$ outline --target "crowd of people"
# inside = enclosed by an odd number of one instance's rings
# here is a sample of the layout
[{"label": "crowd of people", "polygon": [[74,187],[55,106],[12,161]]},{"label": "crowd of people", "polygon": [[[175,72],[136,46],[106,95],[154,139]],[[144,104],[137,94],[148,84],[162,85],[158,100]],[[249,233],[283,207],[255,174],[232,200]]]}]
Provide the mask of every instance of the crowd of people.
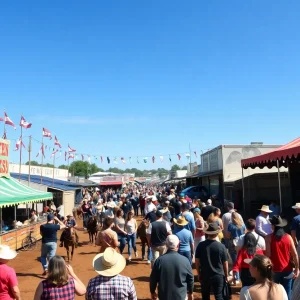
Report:
[{"label": "crowd of people", "polygon": [[[106,190],[84,191],[80,211],[83,217],[83,226],[87,229],[87,222],[91,217],[96,216],[100,229],[96,238],[96,243],[99,247],[99,253],[94,257],[93,266],[98,276],[90,280],[86,288],[71,267],[63,259],[56,255],[57,239],[57,232],[66,227],[77,227],[76,221],[70,214],[64,222],[50,212],[47,217],[47,223],[41,226],[42,244],[41,261],[45,278],[37,287],[34,299],[74,299],[75,295],[85,295],[86,299],[114,299],[118,300],[137,299],[136,291],[132,280],[128,277],[120,275],[126,264],[124,249],[128,246],[128,264],[132,259],[133,255],[148,264],[151,269],[150,282],[151,299],[178,300],[193,299],[194,284],[193,265],[195,267],[201,287],[202,299],[208,300],[212,291],[216,300],[226,300],[231,298],[231,286],[241,287],[240,300],[300,300],[299,258],[300,250],[300,202],[293,207],[297,215],[290,226],[280,215],[280,211],[275,204],[262,206],[256,218],[246,220],[235,210],[234,203],[225,201],[224,207],[220,208],[217,199],[208,199],[206,202],[184,196],[177,187],[134,187],[120,191]],[[2,245],[0,249],[0,299],[21,299],[14,270],[7,266],[7,262],[16,256],[15,252]],[[137,237],[141,242],[141,256],[138,252],[136,244]],[[136,218],[140,214],[143,220],[138,223]]]}]

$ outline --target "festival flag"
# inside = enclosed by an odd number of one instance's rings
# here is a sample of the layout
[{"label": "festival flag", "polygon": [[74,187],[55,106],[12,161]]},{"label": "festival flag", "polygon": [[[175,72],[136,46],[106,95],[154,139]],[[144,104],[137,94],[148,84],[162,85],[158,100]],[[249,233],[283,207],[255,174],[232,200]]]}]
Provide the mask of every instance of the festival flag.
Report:
[{"label": "festival flag", "polygon": [[82,161],[84,161],[84,155],[82,154],[81,153]]},{"label": "festival flag", "polygon": [[194,151],[195,156],[197,159],[197,153],[198,152]]},{"label": "festival flag", "polygon": [[23,142],[21,137],[17,140],[16,145],[16,147],[14,151],[18,151],[20,148],[20,146],[24,147],[26,150],[26,148]]},{"label": "festival flag", "polygon": [[169,154],[169,161],[172,162],[171,157]]},{"label": "festival flag", "polygon": [[155,157],[153,155],[152,160],[152,162],[155,163]]},{"label": "festival flag", "polygon": [[0,121],[4,121],[4,119],[0,117]]},{"label": "festival flag", "polygon": [[55,135],[55,140],[54,145],[58,146],[59,148],[63,148],[62,147],[59,141]]},{"label": "festival flag", "polygon": [[56,149],[51,155],[50,158],[54,158],[52,157],[56,155],[55,154],[60,150]]},{"label": "festival flag", "polygon": [[6,125],[10,125],[10,126],[14,127],[15,130],[16,128],[16,127],[12,120],[10,119],[6,113],[5,111],[4,114],[4,122]]},{"label": "festival flag", "polygon": [[65,150],[65,161],[67,161],[67,152]]},{"label": "festival flag", "polygon": [[103,163],[103,157],[101,155],[100,160],[101,158],[101,163]]},{"label": "festival flag", "polygon": [[177,154],[179,161],[181,159],[181,155],[179,154]]},{"label": "festival flag", "polygon": [[69,159],[74,159],[75,157],[73,153],[69,154],[68,160]]},{"label": "festival flag", "polygon": [[185,155],[188,160],[190,158],[190,154],[188,153],[185,154]]},{"label": "festival flag", "polygon": [[144,163],[147,163],[148,157],[144,157]]},{"label": "festival flag", "polygon": [[2,138],[4,139],[7,139],[7,136],[5,131]]},{"label": "festival flag", "polygon": [[139,165],[139,158],[137,156],[137,162]]},{"label": "festival flag", "polygon": [[50,141],[52,139],[52,135],[50,131],[45,128],[43,128],[42,131],[43,138],[44,137],[50,138]]},{"label": "festival flag", "polygon": [[[45,150],[47,150],[47,145],[45,145]],[[49,147],[49,149],[50,149],[50,148]]]},{"label": "festival flag", "polygon": [[107,157],[107,163],[110,164],[110,159],[111,158]]},{"label": "festival flag", "polygon": [[77,151],[76,150],[71,148],[68,143],[68,151],[69,153],[73,153]]},{"label": "festival flag", "polygon": [[20,126],[26,129],[31,128],[32,124],[33,123],[26,122],[25,118],[22,116],[21,115]]},{"label": "festival flag", "polygon": [[117,158],[115,157],[114,159],[114,163],[117,164],[118,164]]},{"label": "festival flag", "polygon": [[163,162],[164,157],[162,156],[160,156],[160,161]]},{"label": "festival flag", "polygon": [[129,157],[129,163],[131,163],[131,157]]},{"label": "festival flag", "polygon": [[122,158],[121,156],[121,160],[123,164],[126,164],[126,162],[123,156]]},{"label": "festival flag", "polygon": [[41,153],[42,155],[45,159],[44,147],[43,143],[39,151],[36,156],[37,158]]}]

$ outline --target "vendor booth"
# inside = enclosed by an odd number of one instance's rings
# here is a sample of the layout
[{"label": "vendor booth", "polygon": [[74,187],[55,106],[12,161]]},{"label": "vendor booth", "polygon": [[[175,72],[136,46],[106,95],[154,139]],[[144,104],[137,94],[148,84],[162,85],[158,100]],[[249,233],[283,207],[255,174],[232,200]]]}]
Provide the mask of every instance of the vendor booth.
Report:
[{"label": "vendor booth", "polygon": [[[253,168],[268,168],[277,167],[278,171],[278,196],[281,213],[284,208],[288,209],[293,203],[300,202],[300,187],[299,183],[300,177],[300,137],[287,144],[280,147],[275,150],[256,156],[250,158],[244,159],[241,162],[242,169]],[[282,167],[288,168],[288,174],[291,191],[291,195],[289,203],[285,201],[283,204],[282,189],[282,175],[280,175],[280,168]],[[243,200],[245,197],[245,193],[244,182],[243,185]]]},{"label": "vendor booth", "polygon": [[39,202],[45,202],[53,199],[52,193],[45,192],[36,190],[24,185],[11,177],[9,173],[8,166],[9,148],[10,142],[7,140],[0,139],[0,244],[7,245],[16,250],[22,247],[22,241],[30,234],[37,239],[41,238],[39,231],[40,225],[45,222],[45,218],[39,217],[37,222],[31,224],[29,220],[29,209],[36,208]]}]

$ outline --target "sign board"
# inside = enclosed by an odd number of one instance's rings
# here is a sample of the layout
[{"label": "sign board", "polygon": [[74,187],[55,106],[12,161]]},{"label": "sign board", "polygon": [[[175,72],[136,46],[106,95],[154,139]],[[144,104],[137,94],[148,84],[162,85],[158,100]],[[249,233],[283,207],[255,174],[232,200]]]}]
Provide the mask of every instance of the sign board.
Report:
[{"label": "sign board", "polygon": [[0,177],[8,177],[10,176],[9,169],[9,153],[10,141],[8,140],[0,139]]}]

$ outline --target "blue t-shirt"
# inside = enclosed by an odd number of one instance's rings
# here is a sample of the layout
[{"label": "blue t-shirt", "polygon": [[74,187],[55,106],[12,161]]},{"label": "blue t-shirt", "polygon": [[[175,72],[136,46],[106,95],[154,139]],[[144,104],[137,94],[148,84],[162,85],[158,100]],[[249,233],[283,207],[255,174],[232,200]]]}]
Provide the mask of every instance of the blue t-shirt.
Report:
[{"label": "blue t-shirt", "polygon": [[300,238],[300,215],[299,215],[295,217],[294,217],[292,221],[292,223],[291,230],[297,231],[296,232],[296,237],[299,242]]},{"label": "blue t-shirt", "polygon": [[178,226],[176,227],[180,227],[176,233],[176,235],[179,239],[180,240],[179,249],[178,251],[181,252],[191,251],[190,243],[192,243],[194,242],[193,237],[191,232],[185,228]]},{"label": "blue t-shirt", "polygon": [[238,228],[235,224],[231,223],[228,226],[228,232],[232,233],[231,234],[231,238],[237,238],[244,234],[245,232],[245,225],[243,224],[241,228]]},{"label": "blue t-shirt", "polygon": [[57,242],[57,231],[60,230],[60,226],[56,224],[47,223],[40,226],[40,230],[42,237],[42,243]]},{"label": "blue t-shirt", "polygon": [[77,225],[75,220],[73,219],[69,220],[67,220],[66,225],[69,227],[75,227]]},{"label": "blue t-shirt", "polygon": [[177,220],[179,216],[184,216],[185,218],[189,223],[185,226],[183,227],[189,230],[190,231],[194,231],[196,230],[196,226],[195,223],[194,218],[191,214],[187,213],[186,213],[183,215],[182,213],[180,214],[176,217]]}]

